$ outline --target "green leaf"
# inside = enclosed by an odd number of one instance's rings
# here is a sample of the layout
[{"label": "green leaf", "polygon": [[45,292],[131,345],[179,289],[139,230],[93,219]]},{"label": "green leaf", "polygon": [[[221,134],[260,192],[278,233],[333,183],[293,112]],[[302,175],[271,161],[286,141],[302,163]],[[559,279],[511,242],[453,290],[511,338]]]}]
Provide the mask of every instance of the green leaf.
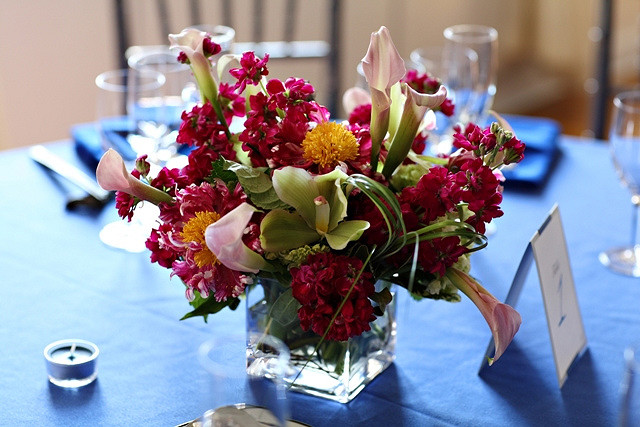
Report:
[{"label": "green leaf", "polygon": [[295,323],[298,321],[298,310],[301,306],[299,302],[293,297],[291,288],[289,288],[279,296],[274,303],[271,308],[269,315],[274,321],[285,327]]},{"label": "green leaf", "polygon": [[285,208],[289,206],[280,199],[274,189],[270,176],[266,173],[266,168],[255,168],[234,162],[226,161],[225,168],[235,174],[243,189],[251,201],[258,207],[267,210],[271,210],[279,208]]},{"label": "green leaf", "polygon": [[235,173],[229,170],[225,169],[225,165],[227,161],[224,158],[220,157],[212,163],[212,170],[209,176],[209,182],[213,182],[214,178],[218,178],[225,182],[226,185],[231,188],[239,181]]},{"label": "green leaf", "polygon": [[202,316],[207,323],[207,318],[209,314],[214,314],[228,306],[231,310],[235,310],[241,301],[237,298],[230,298],[224,301],[217,301],[213,294],[205,299],[201,297],[199,293],[196,292],[196,298],[189,303],[196,309],[184,315],[180,320],[184,320],[193,317]]},{"label": "green leaf", "polygon": [[374,309],[376,316],[381,316],[385,313],[386,306],[390,304],[393,298],[393,297],[388,287],[384,287],[381,291],[374,293],[370,298],[378,305]]}]

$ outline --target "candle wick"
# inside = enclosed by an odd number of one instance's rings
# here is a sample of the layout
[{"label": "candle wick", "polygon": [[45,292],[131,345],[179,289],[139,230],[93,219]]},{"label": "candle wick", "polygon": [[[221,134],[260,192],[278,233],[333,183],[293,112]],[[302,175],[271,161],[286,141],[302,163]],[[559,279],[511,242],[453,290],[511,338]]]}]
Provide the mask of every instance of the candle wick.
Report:
[{"label": "candle wick", "polygon": [[68,357],[69,360],[73,361],[75,358],[75,353],[74,355],[76,348],[76,343],[73,343],[70,349],[70,353]]}]

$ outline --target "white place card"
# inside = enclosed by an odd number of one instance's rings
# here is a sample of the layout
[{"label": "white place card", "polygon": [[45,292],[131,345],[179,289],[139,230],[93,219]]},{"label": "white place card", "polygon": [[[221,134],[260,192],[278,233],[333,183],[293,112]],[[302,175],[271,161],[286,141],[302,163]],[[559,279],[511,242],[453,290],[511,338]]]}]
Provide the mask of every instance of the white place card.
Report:
[{"label": "white place card", "polygon": [[[543,224],[530,240],[517,270],[505,303],[515,307],[531,265],[535,258],[544,303],[549,333],[551,341],[559,387],[563,385],[567,378],[570,368],[587,346],[587,341],[577,299],[566,243],[559,210],[556,203]],[[492,339],[484,356],[480,371],[487,365],[486,359],[494,350]]]}]

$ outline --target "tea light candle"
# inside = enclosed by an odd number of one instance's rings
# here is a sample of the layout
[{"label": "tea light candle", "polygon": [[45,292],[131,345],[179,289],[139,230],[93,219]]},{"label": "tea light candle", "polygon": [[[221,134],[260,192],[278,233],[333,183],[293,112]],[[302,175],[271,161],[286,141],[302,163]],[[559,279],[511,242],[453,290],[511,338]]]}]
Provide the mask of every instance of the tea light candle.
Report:
[{"label": "tea light candle", "polygon": [[67,388],[75,388],[84,386],[94,381],[97,376],[96,364],[99,351],[98,347],[94,344],[88,341],[77,339],[68,339],[54,342],[45,347],[44,353],[49,380],[56,385]]}]

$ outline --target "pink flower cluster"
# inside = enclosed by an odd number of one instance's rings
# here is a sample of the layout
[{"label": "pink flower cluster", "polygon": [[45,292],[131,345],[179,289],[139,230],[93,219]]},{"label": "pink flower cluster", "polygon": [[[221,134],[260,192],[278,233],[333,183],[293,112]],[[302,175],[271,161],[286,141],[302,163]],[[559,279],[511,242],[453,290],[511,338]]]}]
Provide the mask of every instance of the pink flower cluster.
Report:
[{"label": "pink flower cluster", "polygon": [[[303,143],[311,131],[330,120],[329,111],[314,100],[315,90],[307,81],[295,78],[266,80],[268,55],[261,59],[247,51],[240,60],[240,67],[229,71],[237,82],[211,85],[207,101],[183,113],[177,141],[190,147],[187,165],[180,169],[163,168],[155,178],[148,179],[149,165],[142,157],[131,174],[170,196],[171,202],[159,202],[160,218],[146,243],[153,261],[170,270],[186,284],[186,296],[190,301],[211,296],[218,302],[236,300],[252,280],[250,274],[260,269],[237,271],[224,265],[210,250],[205,239],[205,229],[241,205],[250,221],[236,228],[243,244],[263,261],[264,252],[260,240],[260,225],[268,209],[259,209],[247,195],[233,172],[222,170],[222,160],[239,162],[238,149],[244,150],[253,167],[267,167],[267,174],[284,167],[302,168],[315,175],[333,171],[335,164],[321,166],[305,156]],[[380,149],[380,161],[391,160],[395,152],[383,144],[379,148],[372,143],[371,128],[372,103],[354,108],[344,128],[354,136],[358,145],[345,160],[340,159],[340,168],[349,175],[363,174],[385,187],[392,196],[383,204],[400,206],[405,231],[410,234],[449,216],[458,218],[462,206],[466,208],[464,220],[478,233],[484,233],[487,223],[503,214],[499,206],[502,199],[500,180],[493,169],[495,164],[506,164],[521,161],[525,145],[500,127],[483,129],[473,124],[455,135],[454,145],[461,150],[443,166],[433,166],[413,185],[400,190],[393,187],[388,180],[371,165],[371,152]],[[298,266],[290,268],[292,294],[300,305],[298,312],[301,327],[332,340],[342,341],[368,330],[375,317],[372,299],[375,293],[374,285],[378,271],[400,271],[410,265],[414,255],[414,245],[406,245],[385,255],[383,267],[367,264],[354,255],[353,244],[382,247],[390,238],[387,223],[380,210],[366,193],[350,189],[344,192],[346,215],[334,216],[328,203],[317,203],[313,208],[335,222],[360,219],[369,222],[368,229],[348,242],[348,250],[314,253]],[[417,260],[423,279],[440,279],[469,249],[458,235],[439,235],[421,239],[418,244]],[[416,91],[425,94],[435,94],[440,88],[440,81],[410,70],[402,80]],[[209,64],[207,58],[220,52],[219,46],[206,38],[189,51],[193,62]],[[115,204],[121,217],[130,219],[140,199],[118,191]],[[412,140],[414,153],[424,151],[427,133],[420,133]],[[235,118],[244,118],[243,130],[236,135],[230,134],[229,125]],[[452,115],[455,107],[447,98],[438,108],[444,115]],[[248,85],[261,86],[257,91],[246,99],[242,96]],[[278,266],[277,274],[287,273],[285,264]],[[179,60],[189,63],[189,58],[181,51]],[[412,127],[406,139],[407,150],[413,134]],[[293,207],[281,216],[296,216]],[[318,237],[318,242],[328,233],[325,229]]]},{"label": "pink flower cluster", "polygon": [[[319,253],[309,256],[305,264],[299,267],[291,269],[293,295],[302,305],[298,312],[302,329],[306,331],[310,329],[322,337],[327,332],[326,339],[342,341],[370,330],[370,322],[374,320],[373,307],[369,298],[375,292],[372,274],[367,271],[362,271],[363,263],[360,259],[332,253]],[[342,308],[332,325],[331,321],[341,304]]]}]

